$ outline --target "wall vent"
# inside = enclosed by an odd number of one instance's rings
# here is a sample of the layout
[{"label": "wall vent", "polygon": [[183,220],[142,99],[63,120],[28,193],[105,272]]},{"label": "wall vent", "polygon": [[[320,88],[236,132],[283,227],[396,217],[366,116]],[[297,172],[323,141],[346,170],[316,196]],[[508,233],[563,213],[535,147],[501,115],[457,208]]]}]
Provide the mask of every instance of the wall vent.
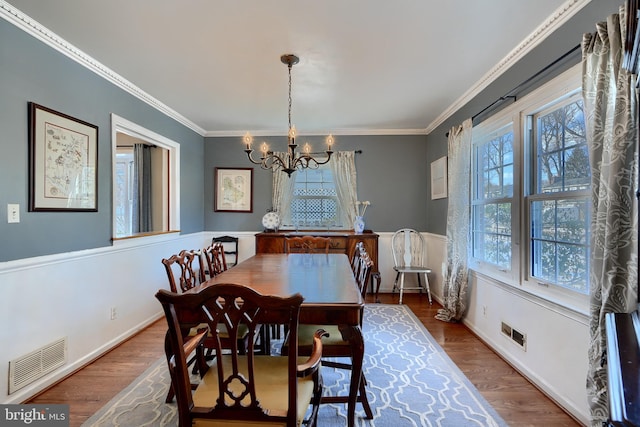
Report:
[{"label": "wall vent", "polygon": [[67,338],[65,337],[42,347],[26,355],[20,357],[9,362],[9,394],[13,393],[65,364],[67,359]]},{"label": "wall vent", "polygon": [[514,329],[509,325],[504,322],[501,322],[501,332],[515,343],[524,350],[526,351],[526,334]]}]

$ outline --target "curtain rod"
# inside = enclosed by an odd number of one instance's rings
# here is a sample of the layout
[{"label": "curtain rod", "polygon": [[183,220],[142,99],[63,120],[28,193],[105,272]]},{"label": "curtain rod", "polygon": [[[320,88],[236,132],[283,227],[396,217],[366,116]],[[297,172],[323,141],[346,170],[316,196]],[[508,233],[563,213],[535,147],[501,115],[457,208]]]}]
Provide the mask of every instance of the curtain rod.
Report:
[{"label": "curtain rod", "polygon": [[[496,104],[501,103],[509,99],[513,100],[514,103],[517,100],[518,92],[527,85],[544,73],[548,72],[553,67],[564,60],[571,55],[577,50],[581,48],[581,45],[579,44],[546,66],[536,73],[519,84],[514,88],[506,93],[507,94],[500,97],[476,114],[471,117],[472,121],[495,106]],[[448,131],[444,136],[448,137],[449,133]]]}]

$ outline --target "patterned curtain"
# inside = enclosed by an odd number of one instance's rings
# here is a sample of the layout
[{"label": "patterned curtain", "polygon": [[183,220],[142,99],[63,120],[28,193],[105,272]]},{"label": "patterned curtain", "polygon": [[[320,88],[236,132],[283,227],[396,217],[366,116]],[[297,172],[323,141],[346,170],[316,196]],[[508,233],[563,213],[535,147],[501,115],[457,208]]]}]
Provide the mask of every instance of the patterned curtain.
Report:
[{"label": "patterned curtain", "polygon": [[627,313],[633,311],[637,302],[637,205],[634,193],[637,183],[637,100],[632,75],[622,68],[623,46],[625,35],[626,12],[624,5],[618,14],[610,15],[606,22],[597,23],[595,34],[584,34],[582,42],[583,94],[592,179],[590,303],[590,328],[589,371],[587,377],[587,389],[591,413],[591,425],[600,427],[608,415],[606,367],[601,364],[606,348],[605,314],[612,312]]},{"label": "patterned curtain", "polygon": [[470,205],[470,180],[472,119],[466,119],[461,126],[454,127],[450,130],[448,138],[448,186],[447,241],[447,260],[443,265],[443,308],[438,311],[436,318],[443,321],[451,322],[460,321],[466,310],[466,298],[468,283],[468,269],[467,264],[469,237]]},{"label": "patterned curtain", "polygon": [[133,198],[133,209],[132,228],[134,233],[141,233],[148,232],[153,230],[152,217],[152,199],[151,185],[152,181],[151,172],[151,153],[152,147],[144,144],[134,144],[134,182],[135,182]]},{"label": "patterned curtain", "polygon": [[357,209],[356,205],[357,199],[357,175],[355,165],[355,151],[339,151],[334,153],[329,163],[331,167],[334,178],[338,200],[340,204],[343,218],[343,223],[345,227],[349,227],[354,222],[357,215]]},{"label": "patterned curtain", "polygon": [[[290,206],[291,198],[295,181],[295,175],[290,177],[285,173],[278,169],[272,169],[272,182],[273,186],[272,197],[272,210],[278,213],[281,221],[283,221],[290,216]],[[273,152],[287,163],[289,156],[289,152]]]}]

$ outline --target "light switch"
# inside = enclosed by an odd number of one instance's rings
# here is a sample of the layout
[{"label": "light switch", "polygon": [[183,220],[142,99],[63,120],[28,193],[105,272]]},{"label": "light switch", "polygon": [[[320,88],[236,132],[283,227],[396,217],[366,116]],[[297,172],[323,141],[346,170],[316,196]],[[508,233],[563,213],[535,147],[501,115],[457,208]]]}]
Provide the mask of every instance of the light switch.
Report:
[{"label": "light switch", "polygon": [[7,207],[8,223],[18,223],[20,222],[20,218],[19,211],[20,213],[20,208],[19,204],[8,204]]}]

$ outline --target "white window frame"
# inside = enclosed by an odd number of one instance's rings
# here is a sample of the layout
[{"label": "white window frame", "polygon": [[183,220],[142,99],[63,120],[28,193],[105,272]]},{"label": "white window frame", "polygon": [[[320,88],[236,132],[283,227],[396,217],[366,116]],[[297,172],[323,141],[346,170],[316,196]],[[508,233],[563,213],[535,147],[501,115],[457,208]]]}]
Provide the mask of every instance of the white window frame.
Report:
[{"label": "white window frame", "polygon": [[[474,257],[472,251],[469,264],[471,268],[509,284],[517,284],[520,261],[519,249],[520,245],[520,205],[519,200],[521,192],[519,160],[520,158],[521,136],[518,125],[518,118],[512,111],[505,109],[473,128],[472,140],[472,188],[475,188],[476,164],[476,152],[477,146],[482,144],[504,129],[510,126],[513,131],[513,193],[511,197],[505,197],[497,199],[491,199],[490,203],[503,203],[511,200],[512,207],[511,218],[511,264],[507,269]],[[470,225],[473,230],[473,205]]]},{"label": "white window frame", "polygon": [[556,305],[584,314],[589,314],[589,296],[578,292],[544,282],[531,276],[529,260],[531,243],[530,232],[529,203],[538,196],[528,194],[532,184],[528,177],[532,170],[532,152],[529,148],[528,120],[530,116],[548,107],[559,100],[570,97],[581,90],[581,66],[578,64],[515,102],[473,128],[473,137],[475,141],[513,121],[514,130],[514,185],[512,221],[512,265],[510,271],[502,271],[498,268],[470,257],[469,265],[473,270]]},{"label": "white window frame", "polygon": [[[336,206],[336,214],[338,223],[335,222],[330,224],[325,223],[309,224],[296,224],[292,219],[293,210],[292,205],[296,197],[292,193],[291,198],[291,205],[287,211],[287,215],[283,220],[283,224],[281,229],[290,230],[314,230],[326,228],[326,229],[341,230],[347,228],[341,222],[342,214],[339,200],[337,196],[331,197],[325,197],[305,196],[301,198],[322,198],[335,200]],[[320,165],[316,168],[311,168],[315,170],[317,169],[329,171],[333,175],[333,171],[329,163]],[[300,172],[301,171],[295,171],[291,178],[295,180]],[[291,190],[295,192],[295,185],[291,186]],[[336,184],[334,178],[334,187]],[[278,174],[282,172],[274,172]],[[319,160],[323,160],[321,157]]]},{"label": "white window frame", "polygon": [[[169,232],[180,231],[180,144],[163,136],[112,113],[111,115],[112,165],[112,182],[113,188],[116,188],[116,171],[117,133],[123,133],[167,150],[169,154],[168,169],[168,179],[169,183],[168,188],[168,222]],[[112,200],[112,235],[114,240],[117,240],[116,235],[116,206]],[[127,238],[139,236],[134,235],[125,237]]]}]

